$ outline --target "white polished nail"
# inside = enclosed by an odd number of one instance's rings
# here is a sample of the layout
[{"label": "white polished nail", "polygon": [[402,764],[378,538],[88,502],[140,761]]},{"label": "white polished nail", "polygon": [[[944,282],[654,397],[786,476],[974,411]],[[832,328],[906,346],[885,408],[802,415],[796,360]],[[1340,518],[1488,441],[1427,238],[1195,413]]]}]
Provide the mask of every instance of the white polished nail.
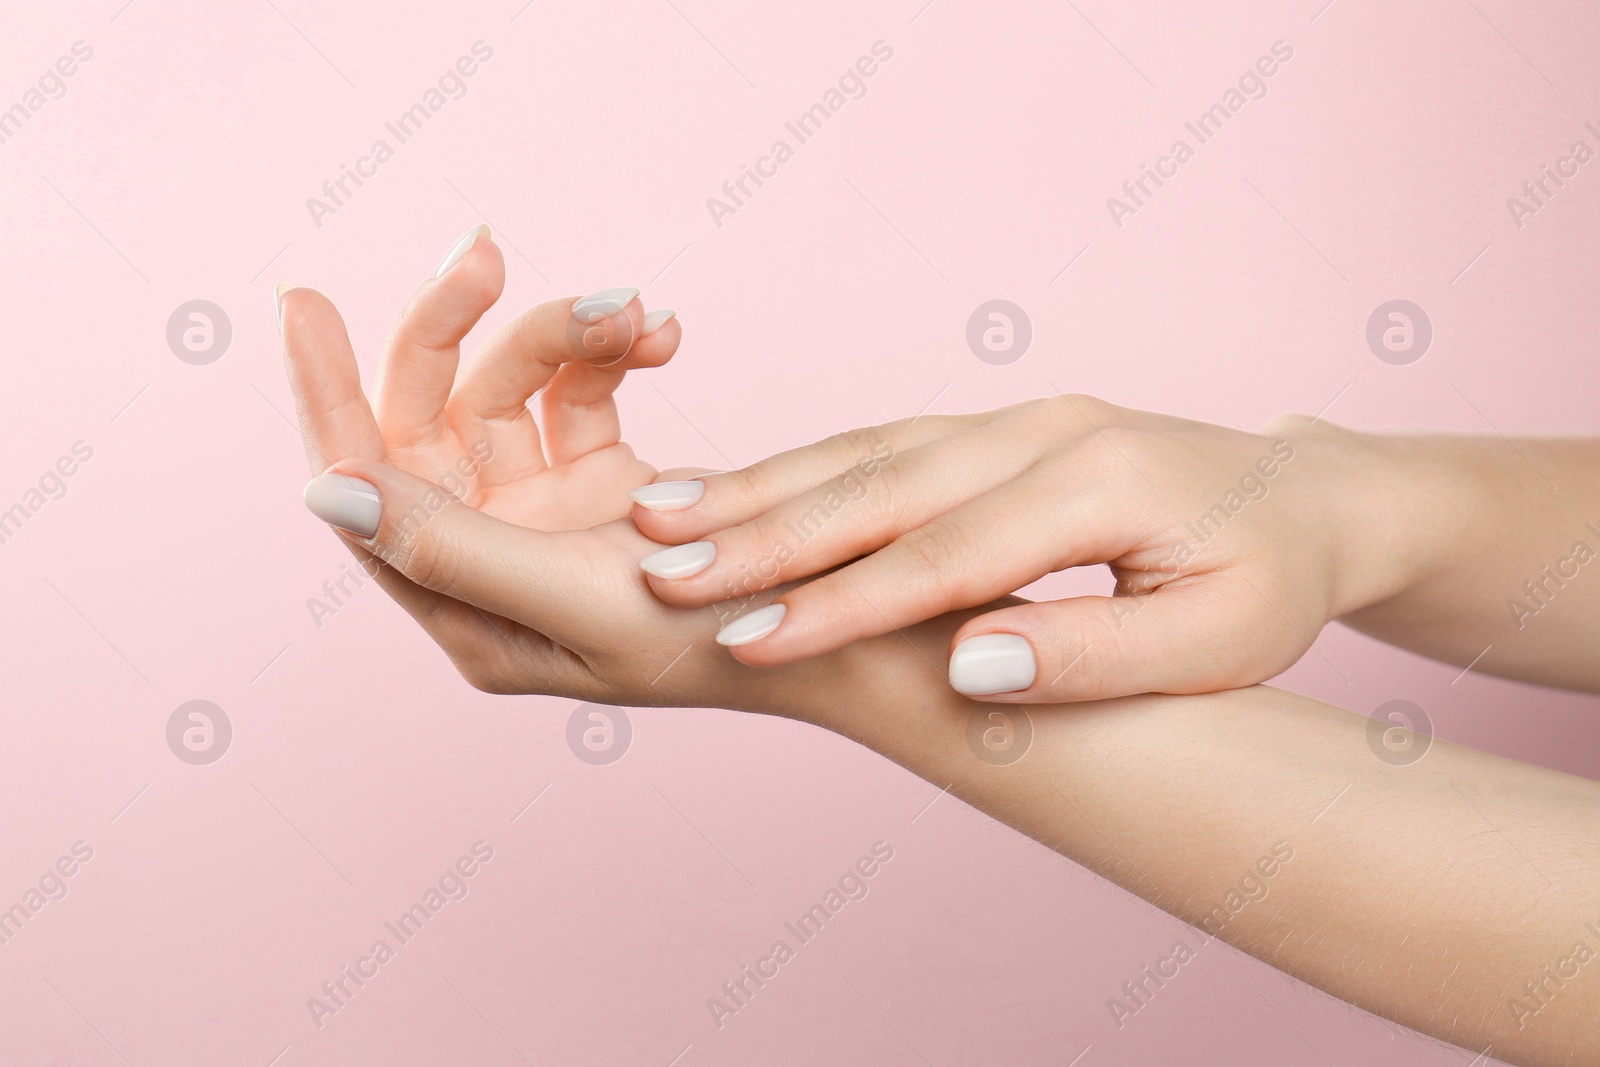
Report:
[{"label": "white polished nail", "polygon": [[718,632],[715,639],[719,644],[730,647],[747,644],[768,636],[782,623],[787,607],[779,602],[755,610],[731,622]]},{"label": "white polished nail", "polygon": [[277,319],[278,328],[282,333],[282,303],[284,295],[295,287],[288,284],[279,282],[275,288],[275,308]]},{"label": "white polished nail", "polygon": [[698,480],[681,480],[660,482],[639,487],[629,493],[631,500],[652,511],[672,511],[686,509],[700,500],[705,488],[704,483]]},{"label": "white polished nail", "polygon": [[657,330],[668,321],[675,317],[675,311],[671,309],[659,309],[645,313],[643,318],[641,336],[648,336]]},{"label": "white polished nail", "polygon": [[621,312],[640,292],[635,288],[614,288],[596,292],[582,298],[575,302],[571,310],[572,315],[581,322],[594,323]]},{"label": "white polished nail", "polygon": [[654,576],[666,579],[676,579],[692,576],[701,572],[711,565],[716,556],[716,545],[709,541],[699,541],[665,549],[647,556],[640,560],[641,569]]},{"label": "white polished nail", "polygon": [[441,277],[453,266],[463,258],[480,237],[487,237],[490,231],[486,224],[480,224],[473,227],[463,234],[451,248],[435,273],[435,278]]},{"label": "white polished nail", "polygon": [[951,656],[948,669],[950,686],[958,692],[968,695],[990,695],[1027,689],[1033,684],[1037,668],[1032,648],[1028,641],[1020,635],[1005,633],[990,633],[967,638],[956,646]]},{"label": "white polished nail", "polygon": [[308,509],[322,521],[365,538],[372,538],[379,528],[381,513],[381,500],[377,489],[367,481],[336,473],[327,473],[314,478],[305,486],[303,498]]}]

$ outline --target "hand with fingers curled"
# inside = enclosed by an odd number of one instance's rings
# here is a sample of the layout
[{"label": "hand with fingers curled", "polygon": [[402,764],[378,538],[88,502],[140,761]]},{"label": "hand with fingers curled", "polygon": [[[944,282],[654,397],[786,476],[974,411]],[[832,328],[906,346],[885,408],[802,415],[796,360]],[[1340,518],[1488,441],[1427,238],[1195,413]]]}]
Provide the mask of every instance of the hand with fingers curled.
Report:
[{"label": "hand with fingers curled", "polygon": [[[412,294],[388,340],[371,400],[362,389],[353,348],[334,304],[311,288],[280,286],[276,297],[286,363],[314,476],[305,491],[306,506],[335,529],[390,595],[415,618],[474,686],[490,692],[554,694],[617,704],[719,706],[800,716],[835,703],[831,693],[844,661],[864,659],[857,649],[776,672],[752,671],[717,650],[718,612],[665,606],[644,585],[637,561],[660,547],[640,533],[631,519],[628,491],[657,476],[623,441],[614,392],[628,373],[666,364],[678,347],[682,330],[671,310],[645,311],[636,289],[622,288],[543,303],[502,325],[463,367],[460,343],[501,296],[506,272],[502,255],[484,227],[475,227],[454,246],[437,272]],[[696,472],[691,469],[665,475],[677,482]],[[929,637],[929,654],[945,640]]]},{"label": "hand with fingers curled", "polygon": [[[1009,604],[970,616],[952,637],[947,664],[952,689],[976,700],[1012,704],[1096,700],[1144,693],[1200,694],[1242,687],[1272,679],[1301,658],[1332,619],[1439,660],[1471,666],[1497,641],[1500,651],[1480,669],[1525,680],[1585,689],[1600,688],[1600,671],[1583,651],[1600,626],[1572,592],[1553,602],[1595,550],[1585,542],[1537,547],[1563,530],[1584,531],[1593,495],[1561,498],[1530,474],[1549,468],[1572,484],[1595,484],[1594,442],[1359,433],[1307,416],[1282,416],[1256,434],[1122,407],[1085,395],[1058,395],[979,414],[917,417],[834,436],[733,471],[675,480],[664,476],[633,491],[635,524],[662,548],[640,562],[661,602],[681,607],[762,605],[730,620],[717,636],[742,663],[766,667],[791,664],[957,611],[971,611],[1066,568],[1106,565],[1115,581],[1109,594]],[[1509,643],[1496,634],[1546,611],[1556,616],[1539,642]],[[1507,588],[1524,592],[1501,610]]]},{"label": "hand with fingers curled", "polygon": [[977,608],[1065,568],[1107,563],[1116,582],[1110,595],[1014,604],[969,618],[953,637],[948,680],[959,693],[992,702],[1030,703],[1098,699],[1145,692],[1198,693],[1260,683],[1294,663],[1325,623],[1382,594],[1371,582],[1352,582],[1325,491],[1331,468],[1350,469],[1341,431],[1284,419],[1259,435],[1115,406],[1091,397],[1061,395],[975,415],[926,415],[835,436],[732,472],[648,484],[633,491],[635,524],[652,539],[670,545],[640,562],[661,601],[684,608],[735,602],[801,581],[774,601],[729,623],[718,637],[743,662],[764,667],[793,663],[954,611]]},{"label": "hand with fingers curled", "polygon": [[[788,716],[849,737],[1188,922],[1347,1001],[1433,1035],[1531,1067],[1600,1060],[1593,1025],[1600,985],[1508,1003],[1500,991],[1525,988],[1583,916],[1600,916],[1600,785],[1410,732],[1257,683],[1294,662],[1329,621],[1484,672],[1600,692],[1600,586],[1577,580],[1600,542],[1600,492],[1546,486],[1600,487],[1600,452],[1591,441],[1362,434],[1294,415],[1253,434],[1065,395],[968,416],[929,415],[839,435],[732,472],[658,471],[624,444],[614,394],[627,374],[666,364],[682,332],[672,311],[646,311],[634,288],[553,300],[510,318],[462,365],[461,342],[501,296],[506,265],[484,227],[466,233],[407,303],[388,341],[370,403],[341,316],[320,292],[280,286],[277,316],[313,478],[304,499],[477,688],[639,706],[719,707]],[[1113,594],[1030,604],[1011,594],[1054,570],[1108,564]],[[1523,826],[1527,851],[1561,872],[1562,884],[1529,900],[1525,872],[1499,854],[1481,822]],[[1267,909],[1230,903],[1265,847],[1295,862]],[[1507,610],[1538,641],[1507,639]],[[1386,752],[1390,732],[1427,760]]]}]

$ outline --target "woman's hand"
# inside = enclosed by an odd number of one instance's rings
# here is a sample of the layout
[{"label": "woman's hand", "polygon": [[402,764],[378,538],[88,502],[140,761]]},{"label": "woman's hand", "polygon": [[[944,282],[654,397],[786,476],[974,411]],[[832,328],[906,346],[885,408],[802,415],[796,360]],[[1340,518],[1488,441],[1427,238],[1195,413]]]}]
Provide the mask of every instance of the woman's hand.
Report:
[{"label": "woman's hand", "polygon": [[[278,298],[289,376],[300,409],[308,456],[319,471],[340,459],[381,459],[403,470],[443,484],[466,503],[500,519],[541,530],[583,529],[626,514],[625,490],[656,473],[624,444],[613,394],[628,370],[660,366],[673,356],[682,334],[672,311],[645,313],[634,289],[606,290],[580,300],[552,300],[523,313],[494,334],[459,376],[460,342],[503,291],[505,270],[501,254],[482,225],[463,235],[436,276],[420,286],[402,312],[387,345],[371,407],[361,390],[353,353],[338,314],[325,298],[311,290],[279,286]],[[536,393],[540,395],[542,431],[526,404]]]},{"label": "woman's hand", "polygon": [[[636,561],[655,548],[628,520],[628,490],[656,474],[623,443],[613,394],[627,370],[660,366],[673,356],[682,332],[670,313],[645,313],[633,290],[612,290],[578,301],[568,298],[539,305],[508,323],[458,374],[461,340],[501,294],[505,264],[483,229],[465,235],[440,273],[413,293],[388,342],[372,406],[363,392],[351,343],[333,303],[312,289],[279,287],[279,312],[287,366],[313,471],[324,472],[307,486],[307,503],[319,516],[341,528],[343,538],[394,599],[411,613],[476,687],[492,692],[545,693],[613,703],[730,707],[802,716],[835,705],[844,654],[777,672],[754,671],[721,654],[711,639],[720,625],[717,612],[668,608],[648,593]],[[896,653],[931,675],[930,661],[902,648]],[[526,403],[538,391],[544,417],[536,424]],[[952,623],[932,643],[942,645]]]},{"label": "woman's hand", "polygon": [[[633,704],[683,704],[781,712],[828,727],[885,755],[946,790],[1215,935],[1340,997],[1444,1039],[1533,1066],[1594,1057],[1595,986],[1575,983],[1555,998],[1524,994],[1552,960],[1566,960],[1597,909],[1596,784],[1436,742],[1420,764],[1373,759],[1369,720],[1265,688],[1190,698],[1148,696],[1025,711],[975,703],[950,690],[935,664],[964,620],[953,614],[785,666],[756,671],[714,648],[715,613],[664,605],[648,591],[637,562],[656,546],[623,517],[625,481],[647,471],[604,425],[555,441],[548,416],[542,445],[527,416],[506,406],[478,421],[454,400],[486,363],[526,384],[537,362],[551,390],[566,370],[596,371],[561,340],[572,327],[569,299],[536,310],[494,341],[454,386],[457,342],[498,293],[499,255],[479,236],[463,261],[469,274],[425,283],[402,318],[386,357],[379,417],[368,408],[341,321],[326,298],[303,288],[281,294],[285,348],[314,469],[334,468],[310,483],[308,500],[376,570],[377,576],[480,688]],[[1275,475],[1260,474],[1252,459],[1277,440],[1137,415],[1145,430],[1108,426],[1106,437],[1156,484],[1206,500],[1182,475],[1209,482],[1237,458],[1274,486],[1234,515],[1215,538],[1243,534],[1250,509],[1301,500],[1285,492],[1293,465],[1338,455],[1303,431]],[[1040,419],[1060,406],[1044,403],[993,415],[890,427],[858,441],[895,443],[873,481],[922,447],[1015,417]],[[666,360],[677,342],[601,353],[622,367]],[[523,478],[495,476],[502,449],[522,449]],[[842,499],[865,509],[867,492],[856,493],[835,473]],[[1083,460],[1087,498],[1108,495]],[[434,397],[403,418],[406,380],[412,397]],[[1115,483],[1113,457],[1101,455],[1100,479]],[[846,440],[836,471],[850,468],[856,449]],[[1515,847],[1483,826],[1514,827]],[[483,269],[494,283],[478,290],[466,282]],[[988,619],[1033,609],[1010,601]],[[491,456],[473,446],[502,430]],[[1196,575],[1225,587],[1225,573]],[[709,477],[707,498],[728,480]]]},{"label": "woman's hand", "polygon": [[766,666],[792,663],[949,612],[980,605],[1063,568],[1108,562],[1116,579],[1115,595],[1016,605],[972,618],[954,636],[948,678],[959,691],[991,701],[1028,702],[1096,699],[1143,692],[1196,693],[1243,686],[1273,677],[1302,655],[1327,621],[1390,593],[1401,580],[1399,566],[1375,562],[1382,529],[1348,530],[1340,501],[1367,489],[1359,435],[1292,417],[1256,434],[1121,408],[1086,396],[1062,396],[969,416],[925,416],[837,436],[730,473],[646,485],[635,492],[634,522],[653,540],[674,545],[643,560],[651,588],[667,604],[690,608],[745,597],[821,573],[720,635],[743,663]]}]

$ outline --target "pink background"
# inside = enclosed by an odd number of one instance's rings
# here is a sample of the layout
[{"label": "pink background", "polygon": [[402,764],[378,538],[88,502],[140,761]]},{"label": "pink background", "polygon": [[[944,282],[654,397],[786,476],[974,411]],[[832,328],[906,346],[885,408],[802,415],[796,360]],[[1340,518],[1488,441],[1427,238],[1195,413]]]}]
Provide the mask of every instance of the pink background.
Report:
[{"label": "pink background", "polygon": [[[1597,160],[1519,229],[1504,203],[1600,118],[1599,7],[1484,0],[1241,2],[1219,5],[897,3],[770,5],[684,0],[591,5],[512,1],[380,5],[180,0],[11,3],[0,43],[0,108],[82,39],[94,54],[0,150],[7,388],[0,394],[0,510],[81,439],[95,455],[1,550],[4,743],[0,747],[0,908],[81,839],[95,855],[0,953],[4,1063],[495,1064],[1079,1063],[1467,1064],[1473,1057],[1372,1018],[1214,944],[1119,1031],[1105,1002],[1188,928],[946,796],[871,753],[807,727],[719,711],[634,711],[632,750],[610,767],[580,763],[564,741],[571,701],[475,694],[411,622],[370,585],[319,629],[305,605],[349,558],[298,503],[306,473],[280,365],[271,290],[277,280],[323,288],[344,310],[367,373],[395,308],[466,227],[486,219],[507,251],[509,290],[486,327],[543,298],[626,284],[679,311],[687,338],[675,363],[623,387],[628,438],[657,465],[744,463],[837,430],[917,412],[974,410],[1063,389],[1249,428],[1290,409],[1366,426],[1595,433]],[[1600,770],[1595,699],[1511,685],[1387,650],[1333,627],[1284,684],[1364,713],[1395,697],[1420,703],[1441,736],[1594,777]],[[870,889],[720,1031],[704,1004],[878,839],[896,850]],[[471,886],[319,1030],[305,1002],[478,839],[496,849]],[[1119,230],[1104,203],[1280,39],[1295,49],[1268,87]],[[494,58],[336,214],[315,225],[304,203],[480,39]],[[705,204],[879,39],[895,56],[748,204],[715,226]],[[1393,297],[1417,301],[1436,328],[1432,350],[1410,367],[1380,363],[1364,344],[1367,315]],[[1033,347],[1006,367],[980,362],[963,339],[968,314],[990,298],[1014,300],[1032,317]],[[167,716],[197,697],[224,707],[235,737],[219,763],[191,767],[166,747]],[[180,362],[164,337],[174,307],[210,299],[232,319],[232,346],[209,366]]]}]

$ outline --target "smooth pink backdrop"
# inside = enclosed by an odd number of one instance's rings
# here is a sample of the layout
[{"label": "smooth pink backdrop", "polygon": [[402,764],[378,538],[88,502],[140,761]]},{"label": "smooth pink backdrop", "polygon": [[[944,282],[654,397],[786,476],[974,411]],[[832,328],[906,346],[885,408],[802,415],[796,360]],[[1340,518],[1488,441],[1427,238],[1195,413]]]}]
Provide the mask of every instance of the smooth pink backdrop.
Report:
[{"label": "smooth pink backdrop", "polygon": [[[671,366],[627,382],[621,396],[628,439],[656,464],[740,465],[837,430],[918,412],[975,410],[1064,389],[1247,428],[1294,409],[1365,427],[1595,433],[1597,161],[1519,228],[1504,203],[1600,119],[1599,7],[1486,0],[1180,5],[821,2],[777,7],[704,0],[351,4],[110,0],[73,4],[13,3],[0,38],[0,109],[81,40],[94,54],[0,149],[6,387],[0,394],[0,510],[81,439],[95,454],[0,550],[4,739],[0,755],[0,908],[81,839],[94,856],[0,953],[0,1062],[58,1064],[938,1064],[1467,1064],[1473,1058],[1366,1015],[1214,944],[1120,1030],[1105,1002],[1191,930],[850,742],[798,725],[718,711],[634,711],[632,750],[610,767],[580,763],[564,741],[570,700],[488,697],[469,690],[417,627],[370,585],[318,628],[305,604],[349,557],[298,502],[305,470],[272,321],[275,281],[320,287],[343,308],[367,374],[395,309],[467,226],[488,220],[508,255],[508,294],[484,328],[541,299],[626,284],[679,311],[687,338]],[[1281,684],[1363,712],[1400,697],[1425,707],[1439,736],[1594,777],[1600,769],[1595,699],[1509,684],[1388,650],[1334,626]],[[704,1003],[878,839],[896,859],[751,1005],[717,1030]],[[476,840],[496,849],[471,886],[319,1030],[305,1003]],[[1116,228],[1104,203],[1280,39],[1295,58],[1137,214]],[[742,208],[716,225],[705,204],[880,39],[894,58]],[[480,39],[494,56],[345,206],[316,226],[305,204]],[[1019,303],[1034,324],[1032,349],[1007,367],[980,362],[963,339],[969,312],[993,297]],[[1387,366],[1364,345],[1367,315],[1394,297],[1424,306],[1436,337],[1420,363]],[[164,739],[172,709],[195,698],[217,702],[233,721],[232,748],[209,767],[181,763]],[[190,299],[215,301],[232,320],[232,347],[205,367],[180,362],[165,341],[169,314]]]}]

